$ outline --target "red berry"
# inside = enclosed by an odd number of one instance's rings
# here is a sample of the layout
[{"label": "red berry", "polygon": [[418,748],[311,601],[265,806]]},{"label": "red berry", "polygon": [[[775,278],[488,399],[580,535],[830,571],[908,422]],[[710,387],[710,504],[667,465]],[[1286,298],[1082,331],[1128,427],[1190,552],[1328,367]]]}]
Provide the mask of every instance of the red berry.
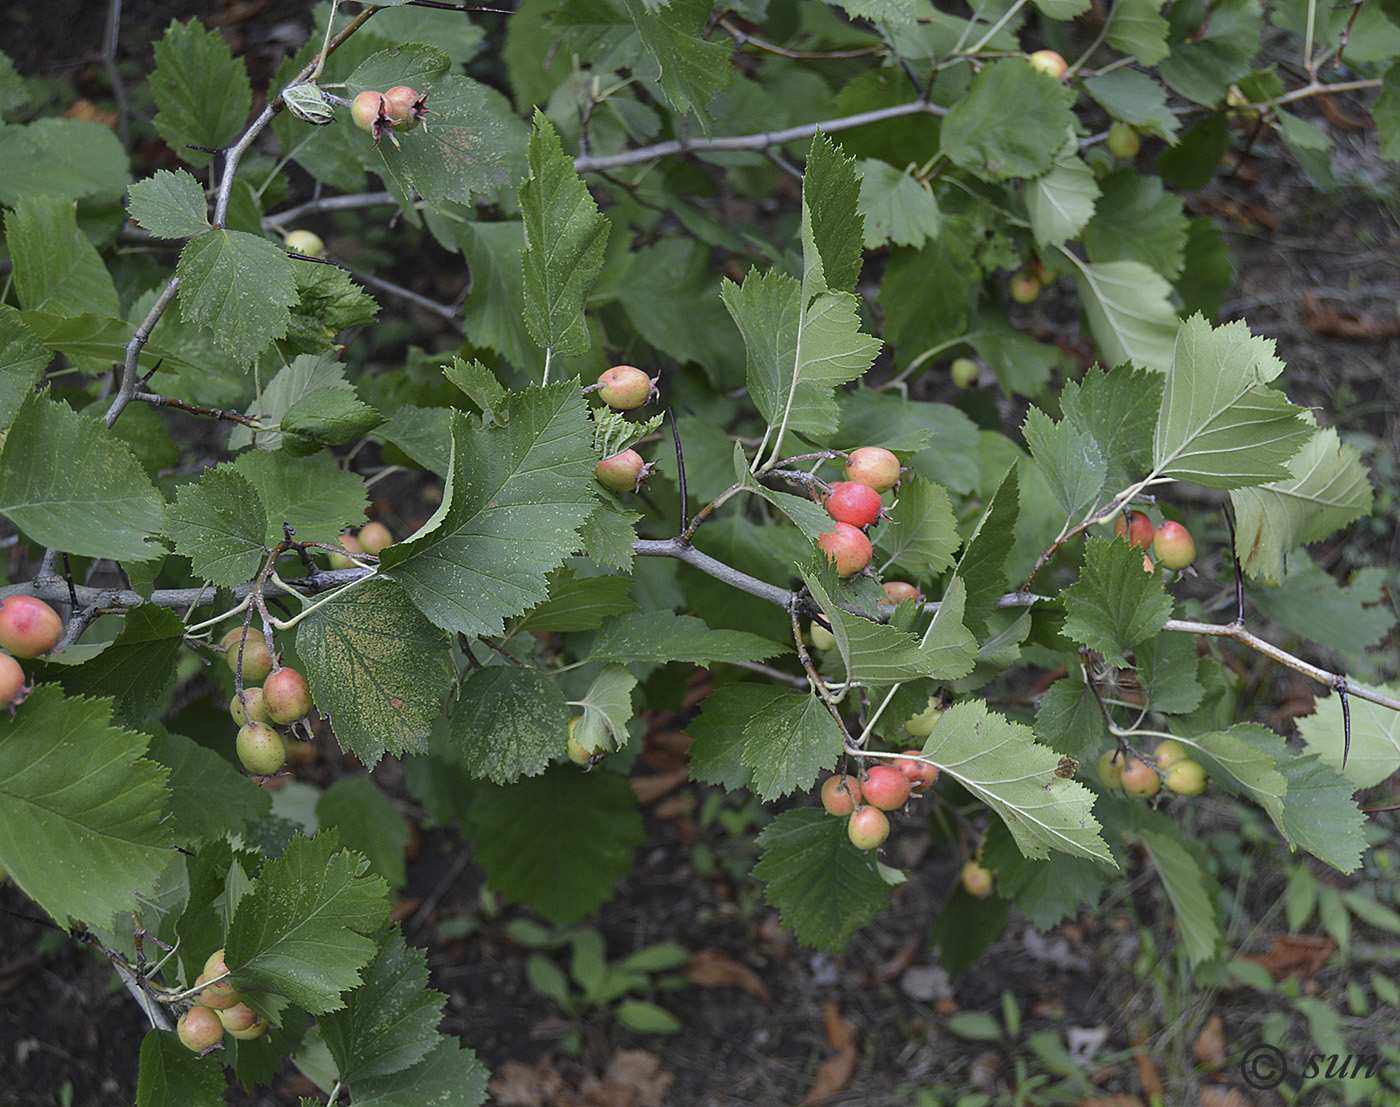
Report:
[{"label": "red berry", "polygon": [[1157,530],[1152,543],[1154,553],[1159,561],[1168,569],[1181,570],[1190,565],[1195,558],[1196,550],[1194,541],[1188,530],[1180,524],[1173,521],[1166,521]]},{"label": "red berry", "polygon": [[600,397],[607,405],[615,410],[628,410],[641,406],[656,394],[654,382],[641,370],[633,366],[621,365],[606,370],[598,379]]},{"label": "red berry", "polygon": [[284,666],[268,676],[263,685],[263,703],[272,722],[286,725],[302,718],[311,711],[313,701],[307,682],[300,672]]},{"label": "red berry", "polygon": [[902,581],[892,581],[882,584],[887,598],[885,602],[896,604],[909,600],[922,601],[923,595],[916,586]]},{"label": "red berry", "polygon": [[177,1025],[177,1033],[180,1040],[188,1049],[197,1053],[201,1053],[221,1041],[223,1033],[223,1025],[215,1011],[206,1006],[197,1005],[192,1007],[179,1018]]},{"label": "red berry", "polygon": [[366,90],[355,96],[351,106],[351,117],[356,126],[365,131],[371,133],[377,142],[385,128],[392,124],[387,115],[387,106],[382,93],[372,90]]},{"label": "red berry", "polygon": [[918,794],[928,791],[938,779],[939,767],[925,761],[911,758],[921,758],[920,750],[903,750],[907,756],[895,763],[898,770],[909,780],[912,792]]},{"label": "red berry", "polygon": [[62,635],[63,623],[57,612],[45,602],[32,596],[14,595],[0,601],[0,648],[18,657],[33,658],[54,649]]},{"label": "red berry", "polygon": [[870,768],[861,779],[862,795],[868,804],[885,811],[894,810],[902,806],[908,801],[911,791],[911,779],[894,766],[881,764]]},{"label": "red berry", "polygon": [[868,485],[857,481],[833,483],[826,500],[826,508],[833,519],[862,528],[870,526],[879,518],[882,509],[881,494]]},{"label": "red berry", "polygon": [[860,804],[862,797],[861,786],[858,778],[852,775],[833,775],[824,782],[821,789],[821,799],[827,813],[838,816],[847,816]]},{"label": "red berry", "polygon": [[865,804],[854,809],[848,821],[847,828],[848,837],[858,850],[866,851],[876,848],[887,839],[890,831],[888,818],[882,810]]},{"label": "red berry", "polygon": [[424,115],[429,113],[425,105],[426,96],[421,96],[413,89],[407,86],[396,86],[383,93],[385,107],[384,112],[392,129],[400,132],[414,130],[420,123]]},{"label": "red berry", "polygon": [[894,487],[900,476],[900,465],[897,457],[889,450],[879,447],[861,447],[851,452],[846,463],[845,474],[849,480],[865,484],[882,493]]},{"label": "red berry", "polygon": [[636,491],[646,474],[647,467],[642,458],[635,450],[630,449],[600,460],[595,466],[595,478],[606,488],[614,492],[629,492]]},{"label": "red berry", "polygon": [[12,657],[7,654],[0,654],[0,706],[7,706],[15,702],[25,687],[25,675],[19,663]]},{"label": "red berry", "polygon": [[844,522],[836,522],[832,531],[818,538],[817,544],[835,563],[838,574],[848,576],[860,571],[868,564],[872,555],[872,547],[870,541],[860,529]]},{"label": "red berry", "polygon": [[1145,513],[1126,510],[1114,520],[1114,534],[1119,537],[1126,537],[1132,546],[1146,549],[1152,545],[1154,534],[1154,529],[1150,520]]},{"label": "red berry", "polygon": [[1157,794],[1161,785],[1161,779],[1155,766],[1131,757],[1122,771],[1121,786],[1127,794],[1140,798],[1148,798]]}]

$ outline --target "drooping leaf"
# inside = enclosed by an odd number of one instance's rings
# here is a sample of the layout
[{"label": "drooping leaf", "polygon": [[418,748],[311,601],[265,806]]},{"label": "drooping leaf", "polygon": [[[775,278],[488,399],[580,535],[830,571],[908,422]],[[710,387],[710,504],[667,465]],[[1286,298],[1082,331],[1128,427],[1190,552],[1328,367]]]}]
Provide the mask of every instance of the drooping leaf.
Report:
[{"label": "drooping leaf", "polygon": [[1106,881],[1115,878],[1105,866],[1093,861],[1057,852],[1042,860],[1031,860],[1022,855],[1005,825],[994,821],[988,828],[981,853],[983,863],[994,872],[997,895],[1011,902],[1039,929],[1048,929],[1077,914],[1086,903],[1095,903]]},{"label": "drooping leaf", "polygon": [[23,400],[33,389],[52,356],[25,325],[18,310],[4,304],[0,309],[0,425],[9,428]]},{"label": "drooping leaf", "polygon": [[0,454],[0,512],[36,543],[78,555],[139,562],[160,556],[164,550],[153,538],[164,530],[165,502],[128,446],[98,420],[85,417],[47,395],[30,393],[17,411]]},{"label": "drooping leaf", "polygon": [[884,336],[895,348],[899,364],[906,365],[931,348],[955,340],[967,332],[972,298],[982,275],[973,257],[978,230],[966,217],[946,215],[938,236],[919,250],[904,247],[891,251],[879,292],[879,303],[885,319]]},{"label": "drooping leaf", "polygon": [[[1103,75],[1086,79],[1083,83],[1084,89],[1107,110],[1112,117],[1161,138],[1170,145],[1174,145],[1180,124],[1168,107],[1166,93],[1161,84],[1144,72],[1124,67]],[[1115,15],[1131,11],[1138,0],[1115,8]]]},{"label": "drooping leaf", "polygon": [[[872,685],[887,685],[922,676],[933,676],[933,664],[911,634],[889,625],[855,615],[838,606],[831,594],[836,588],[828,589],[816,573],[799,569],[817,604],[827,616],[849,679]],[[763,767],[750,758],[749,762],[759,771]]]},{"label": "drooping leaf", "polygon": [[544,772],[563,750],[571,712],[556,684],[535,669],[508,665],[494,665],[474,672],[463,682],[453,707],[449,729],[453,751],[471,775],[502,785]]},{"label": "drooping leaf", "polygon": [[1171,89],[1199,104],[1214,106],[1224,99],[1230,86],[1249,74],[1263,27],[1260,0],[1222,0],[1211,6],[1208,19],[1201,8],[1182,9],[1172,8],[1170,54],[1160,61],[1159,70],[1162,78]]},{"label": "drooping leaf", "polygon": [[0,711],[0,859],[19,888],[66,930],[72,919],[105,926],[114,914],[134,909],[137,895],[149,892],[168,864],[172,839],[171,827],[162,821],[169,770],[146,758],[147,736],[112,726],[110,705],[103,701],[64,697],[56,686],[37,687],[15,714]]},{"label": "drooping leaf", "polygon": [[227,1082],[221,1067],[198,1058],[185,1047],[174,1033],[152,1028],[143,1036],[139,1057],[139,1070],[135,1102],[138,1107],[220,1107],[225,1101]]},{"label": "drooping leaf", "polygon": [[1396,615],[1387,602],[1388,568],[1374,565],[1357,571],[1344,587],[1301,550],[1289,558],[1288,568],[1278,588],[1250,589],[1250,600],[1264,618],[1303,638],[1334,651],[1358,666],[1369,651],[1379,646],[1395,625]]},{"label": "drooping leaf", "polygon": [[479,1107],[486,1102],[489,1072],[472,1050],[463,1047],[454,1039],[440,1035],[435,1046],[421,1061],[405,1071],[367,1077],[359,1081],[354,1092],[356,1107],[419,1107],[425,1103],[443,1107]]},{"label": "drooping leaf", "polygon": [[956,528],[956,520],[946,488],[914,475],[901,480],[896,504],[889,511],[890,525],[879,531],[876,541],[881,551],[888,553],[890,560],[920,579],[936,575],[954,566],[952,555],[962,543]]},{"label": "drooping leaf", "polygon": [[593,645],[590,656],[598,660],[625,662],[657,659],[682,660],[705,666],[718,662],[761,661],[781,652],[781,647],[769,640],[756,635],[734,630],[713,630],[697,617],[664,612],[626,613],[607,623]]},{"label": "drooping leaf", "polygon": [[490,424],[455,413],[452,424],[453,462],[440,508],[415,536],[390,547],[381,554],[382,565],[432,621],[445,629],[474,636],[501,634],[505,618],[521,614],[547,597],[546,577],[579,547],[578,531],[596,504],[590,481],[596,459],[577,384],[567,382],[511,396],[498,423]]},{"label": "drooping leaf", "polygon": [[968,92],[952,106],[944,119],[940,139],[942,153],[956,165],[986,181],[995,182],[1014,177],[1033,178],[1051,169],[1054,157],[1064,144],[1064,136],[1073,125],[1071,109],[1075,93],[1065,83],[1033,69],[1024,58],[1003,58],[986,65],[973,80]]},{"label": "drooping leaf", "polygon": [[1331,767],[1313,756],[1294,756],[1283,759],[1277,766],[1288,782],[1281,819],[1276,821],[1279,830],[1290,843],[1306,850],[1344,873],[1356,872],[1367,848],[1365,829],[1367,818],[1353,800],[1354,784]]},{"label": "drooping leaf", "polygon": [[251,88],[243,59],[234,57],[224,37],[215,28],[207,31],[192,19],[185,24],[172,21],[161,40],[154,44],[155,65],[148,83],[158,108],[153,123],[161,136],[187,164],[203,166],[212,158],[209,152],[193,148],[219,149],[232,143],[246,123],[251,103]]},{"label": "drooping leaf", "polygon": [[1164,370],[1170,365],[1179,322],[1170,302],[1171,287],[1161,275],[1137,261],[1117,261],[1098,264],[1078,264],[1076,283],[1103,365],[1109,367],[1128,362],[1140,367]]},{"label": "drooping leaf", "polygon": [[1089,539],[1085,548],[1085,563],[1080,579],[1063,593],[1063,599],[1068,613],[1063,630],[1064,635],[1102,653],[1110,665],[1123,666],[1122,654],[1161,629],[1171,614],[1172,601],[1163,588],[1159,573],[1144,573],[1142,550],[1123,542],[1094,537]]},{"label": "drooping leaf", "polygon": [[[595,910],[613,894],[617,881],[632,870],[634,849],[644,840],[636,795],[623,777],[604,769],[586,772],[571,764],[553,768],[541,776],[522,779],[508,788],[484,785],[466,814],[476,843],[474,859],[486,869],[489,886],[510,901],[526,903],[551,923],[567,926]],[[538,832],[541,825],[555,826],[566,838]]]},{"label": "drooping leaf", "polygon": [[1161,15],[1161,0],[1123,0],[1113,6],[1108,24],[1104,30],[1105,41],[1122,52],[1133,55],[1144,65],[1153,66],[1166,57],[1169,49],[1167,43],[1168,23]]},{"label": "drooping leaf", "polygon": [[1216,919],[1216,899],[1220,893],[1215,881],[1209,877],[1208,857],[1202,848],[1179,831],[1174,833],[1140,830],[1134,835],[1143,846],[1162,880],[1175,915],[1182,945],[1193,967],[1219,954],[1223,936]]},{"label": "drooping leaf", "polygon": [[811,787],[820,771],[835,764],[842,748],[842,732],[827,708],[816,696],[795,692],[785,692],[775,697],[745,721],[742,760],[752,771],[750,787],[767,800]]},{"label": "drooping leaf", "polygon": [[854,934],[888,904],[891,887],[879,874],[871,855],[859,852],[849,843],[844,820],[826,817],[821,810],[809,807],[783,812],[759,834],[758,843],[763,852],[751,875],[765,882],[764,898],[779,910],[783,925],[792,929],[800,941],[831,952],[844,952]]},{"label": "drooping leaf", "polygon": [[371,935],[384,924],[389,904],[384,880],[368,874],[364,858],[340,848],[338,833],[328,829],[311,838],[296,836],[281,856],[265,864],[251,889],[239,902],[230,924],[225,956],[235,987],[240,991],[258,989],[282,995],[315,1015],[343,1008],[342,994],[362,983],[361,971],[377,953]]},{"label": "drooping leaf", "polygon": [[339,778],[322,792],[314,807],[321,828],[336,828],[344,848],[363,855],[369,862],[371,872],[383,878],[391,889],[402,888],[405,882],[405,853],[411,838],[409,826],[392,801],[368,776]]},{"label": "drooping leaf", "polygon": [[627,11],[644,46],[659,68],[660,89],[667,102],[678,112],[694,114],[703,127],[708,118],[707,104],[728,84],[732,74],[730,59],[733,49],[731,41],[706,40],[699,35],[710,15],[710,9],[705,0],[673,0],[664,6],[647,4],[642,0],[623,0]]},{"label": "drooping leaf", "polygon": [[[1308,750],[1347,778],[1356,788],[1371,788],[1387,780],[1400,766],[1400,713],[1355,696],[1348,696],[1350,721],[1349,748],[1347,730],[1340,697],[1336,692],[1317,700],[1315,713],[1296,720]],[[1397,689],[1393,684],[1370,688],[1387,695],[1396,696]]]},{"label": "drooping leaf", "polygon": [[114,283],[97,250],[78,227],[76,202],[60,196],[42,193],[21,196],[4,218],[5,240],[13,262],[14,292],[22,309],[64,317],[93,313],[109,318],[119,316],[120,308]]},{"label": "drooping leaf", "polygon": [[1078,155],[1078,144],[1072,135],[1055,157],[1051,169],[1030,181],[1026,194],[1026,202],[1030,215],[1032,231],[1039,247],[1059,245],[1079,234],[1095,215],[1100,189],[1092,171]]},{"label": "drooping leaf", "polygon": [[1336,192],[1337,182],[1332,166],[1330,154],[1332,143],[1327,131],[1308,121],[1281,110],[1278,114],[1279,132],[1289,150],[1315,186],[1326,192]]},{"label": "drooping leaf", "polygon": [[611,223],[601,214],[562,146],[555,129],[537,108],[529,146],[530,177],[522,184],[519,192],[526,248],[523,254],[526,322],[535,341],[551,353],[576,354],[586,351],[591,343],[582,307],[603,263]]},{"label": "drooping leaf", "polygon": [[282,432],[327,445],[344,445],[370,432],[383,422],[382,416],[373,408],[361,401],[351,389],[329,386],[311,391],[293,404],[280,420],[279,427]]},{"label": "drooping leaf", "polygon": [[184,624],[175,613],[148,604],[127,613],[115,640],[96,656],[77,666],[55,665],[46,676],[59,678],[69,696],[111,697],[113,714],[118,725],[142,727],[168,707],[177,679],[177,664],[183,649]]},{"label": "drooping leaf", "polygon": [[297,626],[297,652],[306,664],[305,674],[319,710],[330,717],[340,744],[371,768],[387,753],[401,754],[423,750],[434,719],[439,716],[452,678],[449,636],[427,620],[396,583],[378,578],[360,583],[323,602]]},{"label": "drooping leaf", "polygon": [[1034,730],[1038,739],[1058,753],[1078,759],[1082,762],[1097,758],[1109,736],[1102,709],[1089,686],[1075,676],[1069,676],[1053,682],[1040,700],[1035,717]]},{"label": "drooping leaf", "polygon": [[950,580],[935,616],[920,643],[920,648],[930,659],[932,664],[930,676],[940,680],[953,680],[966,676],[973,670],[978,654],[977,640],[963,622],[966,588],[962,578],[954,575]]},{"label": "drooping leaf", "polygon": [[130,177],[128,157],[113,129],[95,121],[53,117],[45,117],[23,126],[0,127],[0,204],[13,209],[22,197],[48,194],[78,200],[116,201],[127,186]]},{"label": "drooping leaf", "polygon": [[[245,232],[215,228],[193,238],[182,248],[176,272],[180,282],[178,300],[183,318],[213,332],[216,344],[242,362],[252,361],[270,342],[286,335],[290,322],[290,307],[298,301],[292,261],[284,250],[267,240]],[[237,318],[238,326],[228,326],[225,320]]]},{"label": "drooping leaf", "polygon": [[786,693],[775,686],[752,683],[737,683],[720,686],[702,702],[699,716],[686,728],[691,740],[689,755],[692,778],[733,791],[748,786],[753,770],[744,760],[745,738],[744,727],[750,719],[756,717]]},{"label": "drooping leaf", "polygon": [[129,190],[129,212],[133,221],[157,237],[169,239],[188,237],[209,230],[208,208],[203,189],[187,171],[157,170],[152,177],[134,183]]},{"label": "drooping leaf", "polygon": [[549,582],[549,598],[530,610],[514,624],[514,634],[523,630],[565,632],[599,629],[608,617],[624,614],[636,606],[629,596],[630,582],[622,577],[579,577],[566,567],[551,574]]},{"label": "drooping leaf", "polygon": [[1007,470],[986,508],[973,533],[966,542],[956,570],[957,575],[967,586],[966,620],[975,634],[986,633],[988,615],[994,610],[997,600],[1007,591],[1006,552],[1013,540],[1013,533],[1019,509],[1018,469],[1014,466]]},{"label": "drooping leaf", "polygon": [[[232,830],[241,831],[268,815],[272,797],[238,772],[227,758],[185,736],[160,729],[151,739],[148,757],[169,769],[171,786],[169,805],[176,845],[188,847],[222,839]],[[139,608],[128,616],[127,621],[145,609]]]},{"label": "drooping leaf", "polygon": [[1128,166],[1110,173],[1100,183],[1102,192],[1091,220],[1083,227],[1085,247],[1091,261],[1098,264],[1136,260],[1172,282],[1183,268],[1188,226],[1181,197],[1164,191],[1160,178],[1140,174]]},{"label": "drooping leaf", "polygon": [[1160,634],[1137,644],[1134,654],[1143,691],[1152,710],[1168,714],[1185,714],[1195,710],[1204,699],[1204,689],[1197,678],[1198,667],[1193,637],[1185,634]]},{"label": "drooping leaf", "polygon": [[247,478],[229,465],[204,470],[198,483],[182,485],[177,491],[177,502],[169,514],[165,531],[175,544],[175,553],[191,559],[193,569],[201,578],[220,586],[230,587],[248,582],[256,576],[267,555],[264,540],[268,530],[267,514],[257,490]]},{"label": "drooping leaf", "polygon": [[586,749],[596,752],[608,752],[623,749],[628,743],[628,724],[634,716],[632,697],[638,682],[636,677],[622,665],[610,662],[600,670],[581,699],[570,701],[570,705],[582,709],[582,717],[574,727],[573,736]]},{"label": "drooping leaf", "polygon": [[864,158],[860,162],[861,183],[859,208],[864,217],[864,245],[868,250],[888,245],[922,248],[928,240],[938,237],[941,224],[941,211],[932,191],[908,172],[902,172],[885,161]]},{"label": "drooping leaf", "polygon": [[1046,480],[1069,520],[1076,521],[1084,509],[1096,502],[1103,488],[1107,470],[1107,462],[1096,440],[1086,431],[1067,418],[1055,423],[1037,407],[1029,410],[1023,431],[1026,441]]}]

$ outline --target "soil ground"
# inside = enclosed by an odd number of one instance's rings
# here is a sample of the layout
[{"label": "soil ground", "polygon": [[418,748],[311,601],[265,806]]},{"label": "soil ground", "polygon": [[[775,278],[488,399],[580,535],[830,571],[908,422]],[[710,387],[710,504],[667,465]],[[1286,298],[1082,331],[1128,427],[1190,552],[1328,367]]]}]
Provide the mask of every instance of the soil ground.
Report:
[{"label": "soil ground", "polygon": [[[1040,1033],[1089,1057],[1101,1095],[1123,1094],[1142,1104],[1156,1074],[1170,1102],[1269,1106],[1283,1101],[1243,1082],[1237,1058],[1272,1012],[1288,1017],[1298,1060],[1312,1051],[1312,1039],[1296,1009],[1241,987],[1203,989],[1180,977],[1157,883],[1139,868],[1127,873],[1118,895],[1043,936],[1016,915],[984,956],[953,980],[940,970],[927,938],[959,867],[951,853],[930,848],[917,817],[906,817],[888,849],[911,873],[894,902],[839,958],[796,945],[742,874],[748,864],[728,834],[698,825],[705,790],[685,783],[648,807],[647,838],[615,901],[587,923],[604,934],[610,957],[665,940],[704,956],[716,986],[691,985],[657,997],[684,1025],[667,1037],[629,1033],[597,1010],[571,1020],[528,986],[524,950],[507,939],[504,926],[521,912],[484,912],[478,872],[451,830],[423,830],[403,894],[406,935],[428,950],[434,986],[449,996],[444,1028],[475,1050],[493,1073],[493,1101],[502,1105],[758,1107],[802,1103],[816,1084],[831,1090],[829,1105],[932,1107],[935,1086],[1000,1098],[1020,1083],[1028,1102],[1072,1102],[1034,1097],[1024,1076],[1054,1072],[1027,1044]],[[1266,135],[1249,148],[1236,136],[1237,170],[1188,200],[1193,213],[1210,217],[1229,243],[1237,270],[1221,318],[1246,318],[1254,331],[1277,340],[1291,398],[1318,408],[1367,449],[1381,493],[1394,502],[1400,351],[1400,234],[1393,169],[1377,158],[1373,133],[1334,121],[1339,189],[1321,193]],[[132,1101],[143,1020],[104,962],[34,919],[22,895],[0,886],[0,1107],[104,1106]],[[1283,856],[1275,845],[1253,843],[1249,819],[1230,801],[1207,797],[1195,806],[1196,831],[1229,864],[1231,842],[1257,850],[1242,869],[1231,933],[1238,951],[1283,959]],[[146,66],[150,41],[173,17],[221,19],[241,51],[267,72],[305,36],[304,4],[133,1],[123,10],[123,54]],[[21,72],[100,86],[101,21],[90,2],[47,0],[43,5],[9,5],[0,43]],[[1346,989],[1393,968],[1395,955],[1373,932],[1373,945],[1320,968],[1295,947],[1296,987],[1333,1012],[1348,1012],[1348,1042],[1360,1053],[1392,1044],[1394,1019],[1349,1010]],[[1352,529],[1315,553],[1328,569],[1395,561],[1394,513],[1387,508],[1368,529]],[[1079,323],[1051,293],[1025,315],[1024,324],[1044,337],[1074,342]],[[295,1074],[270,1089],[229,1103],[289,1107],[315,1088]],[[1004,1027],[1008,1005],[1020,1014],[1020,1032],[976,1039],[957,1013],[983,1012]],[[1284,723],[1295,688],[1284,682],[1261,709]],[[1197,1068],[1217,1042],[1225,1064]],[[1315,866],[1318,878],[1343,888],[1350,883]],[[658,736],[685,720],[656,719]]]}]

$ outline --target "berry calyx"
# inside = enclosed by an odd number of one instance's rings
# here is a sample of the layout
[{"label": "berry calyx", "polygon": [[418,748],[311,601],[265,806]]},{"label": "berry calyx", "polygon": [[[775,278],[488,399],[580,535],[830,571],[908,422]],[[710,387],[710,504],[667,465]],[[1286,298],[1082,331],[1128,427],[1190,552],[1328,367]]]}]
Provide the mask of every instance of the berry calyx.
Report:
[{"label": "berry calyx", "polygon": [[196,1005],[181,1015],[177,1023],[177,1034],[181,1043],[193,1052],[202,1053],[221,1041],[223,1033],[223,1025],[215,1011],[206,1006]]},{"label": "berry calyx", "polygon": [[1110,126],[1106,140],[1106,147],[1114,157],[1125,160],[1134,159],[1140,150],[1141,140],[1139,133],[1132,125],[1116,119]]},{"label": "berry calyx", "polygon": [[1169,520],[1157,528],[1152,545],[1155,556],[1166,568],[1174,570],[1184,569],[1194,561],[1196,550],[1194,541],[1188,530],[1180,524]]},{"label": "berry calyx", "polygon": [[1196,761],[1188,757],[1181,760],[1172,765],[1166,774],[1165,783],[1170,790],[1181,796],[1193,796],[1199,794],[1204,790],[1207,778],[1203,767]]},{"label": "berry calyx", "polygon": [[1064,58],[1057,51],[1046,49],[1034,51],[1027,59],[1033,68],[1056,79],[1062,79],[1068,70],[1068,65]]},{"label": "berry calyx", "polygon": [[978,381],[980,374],[980,370],[976,362],[966,357],[958,357],[952,362],[949,370],[951,379],[957,388],[966,389],[973,387]]},{"label": "berry calyx", "polygon": [[234,627],[221,638],[220,647],[224,652],[225,659],[231,671],[238,672],[239,668],[241,644],[242,678],[244,685],[260,685],[272,669],[273,659],[264,637],[248,628],[240,627]]},{"label": "berry calyx", "polygon": [[0,706],[10,706],[20,698],[25,686],[26,679],[23,669],[15,659],[7,654],[0,654]]},{"label": "berry calyx", "polygon": [[52,650],[60,640],[63,630],[62,620],[54,609],[42,600],[27,595],[13,595],[0,602],[0,648],[19,658],[33,658]]},{"label": "berry calyx", "polygon": [[873,806],[863,805],[855,808],[847,823],[848,838],[858,850],[867,851],[877,848],[887,840],[890,830],[889,822],[885,812]]},{"label": "berry calyx", "polygon": [[423,116],[430,113],[425,104],[426,95],[421,95],[409,86],[396,86],[384,91],[385,114],[392,129],[401,132],[414,130],[422,121]]},{"label": "berry calyx", "polygon": [[1145,549],[1152,545],[1155,531],[1149,518],[1145,513],[1128,510],[1118,516],[1113,523],[1115,536],[1126,537],[1130,545]]},{"label": "berry calyx", "polygon": [[392,533],[382,522],[372,521],[364,526],[357,535],[358,546],[362,552],[376,556],[394,541]]},{"label": "berry calyx", "polygon": [[860,447],[849,454],[845,467],[845,474],[848,480],[867,485],[880,494],[894,487],[900,477],[900,462],[894,453],[881,447]]},{"label": "berry calyx", "polygon": [[975,860],[970,860],[963,865],[960,876],[961,882],[965,890],[971,895],[979,899],[984,899],[991,895],[993,884],[993,873]]},{"label": "berry calyx", "polygon": [[902,751],[906,756],[896,763],[896,768],[910,781],[911,793],[921,794],[929,790],[937,780],[940,771],[938,767],[922,759],[920,751],[911,749]]},{"label": "berry calyx", "polygon": [[824,781],[820,791],[821,801],[827,813],[836,816],[849,816],[862,801],[862,790],[859,778],[848,774],[837,774]]},{"label": "berry calyx", "polygon": [[1098,763],[1098,772],[1100,779],[1105,786],[1112,788],[1122,787],[1122,777],[1126,759],[1122,751],[1115,748],[1104,752]]},{"label": "berry calyx", "polygon": [[826,507],[829,514],[838,521],[862,528],[870,526],[879,518],[882,508],[880,493],[870,486],[858,481],[848,481],[832,484],[826,500]]},{"label": "berry calyx", "polygon": [[613,410],[630,410],[643,405],[656,395],[655,382],[643,371],[633,366],[619,365],[607,370],[598,377],[599,397]]},{"label": "berry calyx", "polygon": [[310,230],[298,229],[289,232],[284,240],[284,244],[287,250],[294,253],[315,258],[321,258],[325,251],[325,244],[321,237]]},{"label": "berry calyx", "polygon": [[287,755],[284,741],[280,733],[266,723],[249,722],[238,731],[235,746],[239,760],[250,773],[266,776],[277,773],[285,764]]},{"label": "berry calyx", "polygon": [[1138,798],[1149,798],[1157,794],[1161,785],[1161,779],[1155,766],[1134,758],[1130,758],[1123,769],[1121,779],[1121,785],[1125,792]]},{"label": "berry calyx", "polygon": [[885,811],[896,810],[908,801],[911,791],[911,780],[900,769],[890,765],[881,764],[870,768],[861,779],[861,792],[864,799],[868,804]]},{"label": "berry calyx", "polygon": [[830,629],[815,619],[809,624],[809,635],[812,646],[817,650],[824,651],[831,649],[837,645],[836,637]]},{"label": "berry calyx", "polygon": [[377,144],[385,129],[391,126],[392,121],[387,117],[387,105],[381,92],[367,89],[356,96],[351,105],[351,117],[356,126],[365,131],[371,133]]},{"label": "berry calyx", "polygon": [[1030,304],[1038,298],[1041,290],[1041,283],[1034,273],[1028,270],[1023,270],[1013,276],[1009,284],[1009,294],[1016,303],[1023,304]]},{"label": "berry calyx", "polygon": [[849,576],[865,568],[871,558],[873,551],[870,541],[859,528],[843,522],[836,522],[833,530],[817,538],[817,544],[835,564],[838,573],[842,576]]},{"label": "berry calyx", "polygon": [[886,595],[886,600],[880,601],[882,603],[897,604],[908,600],[921,601],[924,597],[917,587],[907,582],[899,581],[890,581],[883,584],[883,589]]},{"label": "berry calyx", "polygon": [[268,676],[262,686],[264,706],[272,722],[285,725],[292,723],[308,714],[313,706],[313,700],[306,679],[298,671],[288,667],[282,667]]},{"label": "berry calyx", "polygon": [[608,490],[619,493],[636,491],[647,474],[648,467],[636,450],[629,449],[600,460],[595,466],[595,478]]},{"label": "berry calyx", "polygon": [[913,738],[927,738],[931,733],[943,712],[938,697],[930,697],[924,710],[906,720],[903,727]]},{"label": "berry calyx", "polygon": [[268,713],[262,687],[244,687],[241,698],[235,693],[230,702],[230,715],[240,727],[250,722],[270,723],[272,720]]}]

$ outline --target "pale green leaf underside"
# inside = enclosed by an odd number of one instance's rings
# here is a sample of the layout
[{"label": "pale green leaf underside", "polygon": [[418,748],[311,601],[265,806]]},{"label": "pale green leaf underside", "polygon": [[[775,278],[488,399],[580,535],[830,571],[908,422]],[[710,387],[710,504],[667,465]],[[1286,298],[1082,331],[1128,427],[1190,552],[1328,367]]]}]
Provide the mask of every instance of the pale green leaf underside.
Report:
[{"label": "pale green leaf underside", "polygon": [[1151,369],[1165,370],[1170,365],[1179,321],[1171,305],[1171,287],[1162,276],[1139,262],[1121,261],[1098,264],[1079,264],[1076,282],[1102,362],[1107,369],[1125,362]]}]

